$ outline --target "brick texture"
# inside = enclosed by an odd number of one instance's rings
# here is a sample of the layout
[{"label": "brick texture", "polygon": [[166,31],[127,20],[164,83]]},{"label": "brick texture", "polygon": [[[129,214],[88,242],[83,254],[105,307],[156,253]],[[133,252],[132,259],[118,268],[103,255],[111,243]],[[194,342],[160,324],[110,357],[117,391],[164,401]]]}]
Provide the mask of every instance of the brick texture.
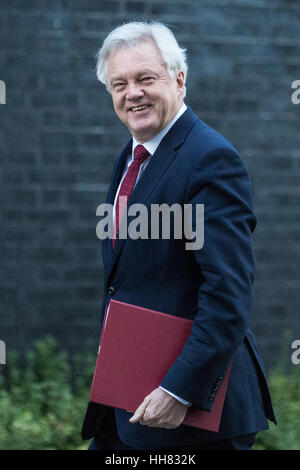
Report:
[{"label": "brick texture", "polygon": [[149,0],[145,1],[121,0],[2,0],[0,16],[0,79],[6,82],[6,105],[0,105],[1,193],[0,338],[6,342],[7,348],[27,349],[34,339],[49,333],[55,336],[63,346],[71,351],[90,350],[95,352],[99,338],[99,316],[102,292],[101,242],[96,238],[96,208],[104,199],[114,160],[129,134],[114,115],[109,95],[95,77],[95,55],[105,35],[118,24],[135,19],[161,20],[170,26],[182,46],[187,48],[190,66],[186,101],[200,117],[230,140],[240,152],[247,165],[254,184],[255,204],[259,222],[255,235],[257,270],[255,288],[256,296],[252,325],[268,367],[276,365],[280,358],[290,364],[290,341],[300,338],[299,306],[300,302],[300,136],[299,127],[300,107],[291,103],[291,83],[299,78],[300,37],[299,32],[300,6],[297,1],[239,0]]}]

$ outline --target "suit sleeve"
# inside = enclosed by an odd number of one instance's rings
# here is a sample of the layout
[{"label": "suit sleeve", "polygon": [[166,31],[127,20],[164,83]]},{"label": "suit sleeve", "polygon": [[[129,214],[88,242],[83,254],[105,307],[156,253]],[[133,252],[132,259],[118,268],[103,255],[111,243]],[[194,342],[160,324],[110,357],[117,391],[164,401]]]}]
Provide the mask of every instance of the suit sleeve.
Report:
[{"label": "suit sleeve", "polygon": [[253,286],[255,266],[252,245],[252,233],[256,224],[256,220],[252,203],[252,188],[250,178],[242,160],[234,148],[220,147],[210,151],[200,157],[193,172],[187,189],[185,203],[192,205],[193,231],[196,225],[196,204],[204,204],[204,243],[202,248],[194,251],[193,255],[205,282],[199,283],[197,311],[190,335],[181,353],[162,380],[161,385],[201,409],[210,411],[215,396],[213,392],[223,379],[237,349],[243,340],[249,323],[253,300]]}]

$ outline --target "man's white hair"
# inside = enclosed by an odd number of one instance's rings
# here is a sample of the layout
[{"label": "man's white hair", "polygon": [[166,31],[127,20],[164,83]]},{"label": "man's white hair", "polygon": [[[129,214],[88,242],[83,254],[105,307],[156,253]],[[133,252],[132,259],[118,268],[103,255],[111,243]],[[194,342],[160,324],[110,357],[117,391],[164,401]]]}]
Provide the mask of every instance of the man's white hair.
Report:
[{"label": "man's white hair", "polygon": [[182,70],[184,74],[185,81],[188,69],[186,57],[186,50],[179,47],[178,43],[172,31],[162,23],[156,22],[130,22],[114,29],[106,38],[96,56],[97,60],[96,71],[97,77],[99,81],[106,85],[107,90],[110,92],[106,77],[108,58],[112,51],[124,47],[132,47],[142,42],[151,40],[158,48],[167,67],[168,72],[171,79],[175,78],[178,72]]}]

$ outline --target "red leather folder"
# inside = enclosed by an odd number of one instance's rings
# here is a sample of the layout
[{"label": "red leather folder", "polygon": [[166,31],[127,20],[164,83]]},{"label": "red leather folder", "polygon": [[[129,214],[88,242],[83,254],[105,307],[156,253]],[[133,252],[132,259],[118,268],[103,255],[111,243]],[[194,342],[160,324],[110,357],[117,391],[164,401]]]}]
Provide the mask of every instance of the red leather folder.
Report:
[{"label": "red leather folder", "polygon": [[[90,396],[90,401],[113,407],[134,411],[139,406],[146,396],[159,386],[166,373],[181,351],[186,340],[190,333],[192,321],[183,318],[128,304],[119,301],[111,300],[106,311]],[[211,431],[218,432],[231,368],[230,367],[216,395],[210,413],[191,406],[188,410],[183,424]]]}]

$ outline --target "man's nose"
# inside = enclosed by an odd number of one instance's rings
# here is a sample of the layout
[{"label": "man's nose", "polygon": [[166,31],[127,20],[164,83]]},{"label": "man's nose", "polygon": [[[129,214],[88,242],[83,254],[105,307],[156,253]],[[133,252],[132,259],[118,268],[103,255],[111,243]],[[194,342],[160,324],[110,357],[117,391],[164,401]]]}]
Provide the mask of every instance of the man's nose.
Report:
[{"label": "man's nose", "polygon": [[130,84],[129,82],[127,89],[126,95],[127,99],[131,100],[135,100],[139,98],[143,97],[144,93],[140,86],[138,84],[132,83]]}]

